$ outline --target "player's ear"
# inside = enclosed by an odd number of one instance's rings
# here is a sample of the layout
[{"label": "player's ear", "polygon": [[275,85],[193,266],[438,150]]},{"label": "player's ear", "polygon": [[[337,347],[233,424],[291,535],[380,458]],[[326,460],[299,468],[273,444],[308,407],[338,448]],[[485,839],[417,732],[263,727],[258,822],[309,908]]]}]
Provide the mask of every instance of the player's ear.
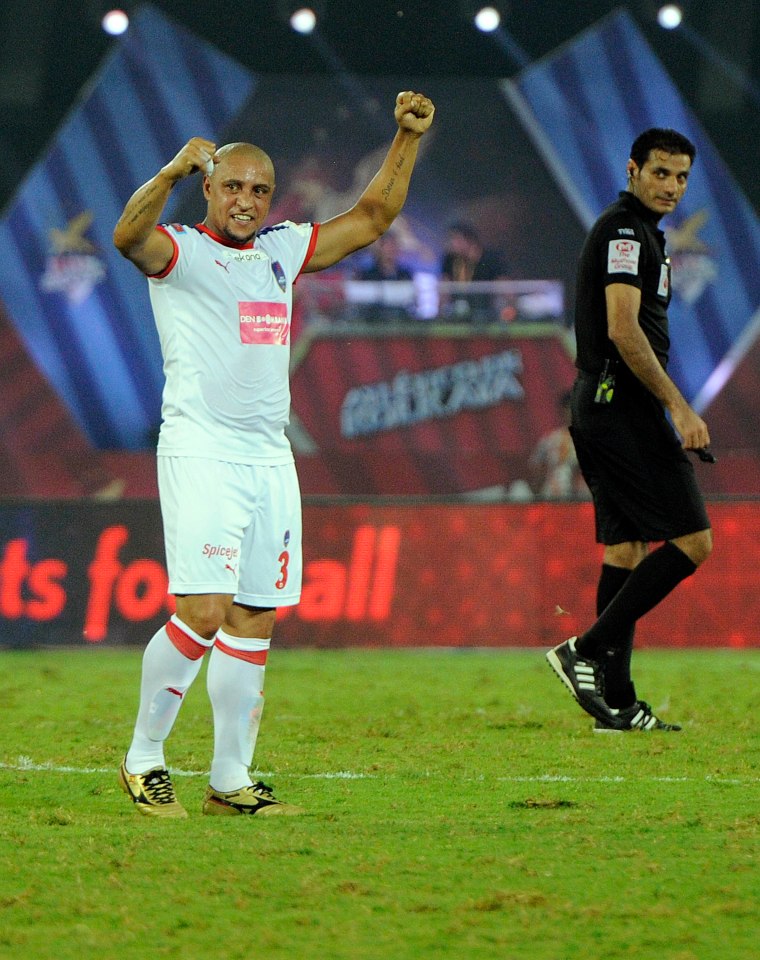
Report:
[{"label": "player's ear", "polygon": [[638,171],[638,167],[633,159],[629,158],[626,166],[626,170],[628,178],[631,179],[636,171]]}]

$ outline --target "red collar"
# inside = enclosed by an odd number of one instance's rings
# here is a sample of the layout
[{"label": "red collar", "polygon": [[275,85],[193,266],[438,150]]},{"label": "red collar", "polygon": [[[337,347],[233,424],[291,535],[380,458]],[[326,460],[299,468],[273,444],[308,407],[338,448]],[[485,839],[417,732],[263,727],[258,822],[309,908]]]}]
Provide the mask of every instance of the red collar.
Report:
[{"label": "red collar", "polygon": [[216,242],[225,246],[237,249],[252,249],[254,245],[255,237],[249,241],[242,243],[236,242],[220,236],[215,233],[202,223],[195,224],[195,229],[202,233],[206,234]]}]

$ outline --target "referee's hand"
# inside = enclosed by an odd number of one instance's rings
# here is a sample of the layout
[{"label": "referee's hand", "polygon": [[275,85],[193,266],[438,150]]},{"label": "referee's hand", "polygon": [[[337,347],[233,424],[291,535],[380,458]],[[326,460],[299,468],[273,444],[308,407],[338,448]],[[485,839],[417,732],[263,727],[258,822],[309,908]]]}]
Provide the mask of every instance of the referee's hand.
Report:
[{"label": "referee's hand", "polygon": [[671,410],[673,425],[681,438],[682,447],[688,450],[697,450],[709,447],[710,443],[710,437],[706,422],[687,404],[685,403],[676,410]]}]

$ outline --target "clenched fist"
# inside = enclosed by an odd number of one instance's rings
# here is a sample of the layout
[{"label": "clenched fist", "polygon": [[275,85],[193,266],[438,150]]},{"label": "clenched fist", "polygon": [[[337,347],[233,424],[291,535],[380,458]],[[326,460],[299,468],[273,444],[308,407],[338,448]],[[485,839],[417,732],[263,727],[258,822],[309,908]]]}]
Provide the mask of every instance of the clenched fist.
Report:
[{"label": "clenched fist", "polygon": [[399,127],[404,130],[421,135],[427,131],[431,124],[434,116],[435,108],[431,100],[422,94],[411,91],[402,91],[397,96],[394,114]]}]

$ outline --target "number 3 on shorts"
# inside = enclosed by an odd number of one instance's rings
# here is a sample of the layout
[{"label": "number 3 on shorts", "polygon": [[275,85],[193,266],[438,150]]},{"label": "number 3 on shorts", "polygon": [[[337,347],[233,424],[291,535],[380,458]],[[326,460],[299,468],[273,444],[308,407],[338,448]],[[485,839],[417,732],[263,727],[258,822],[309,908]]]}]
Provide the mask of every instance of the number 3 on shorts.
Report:
[{"label": "number 3 on shorts", "polygon": [[280,564],[280,576],[275,585],[278,590],[282,590],[287,583],[288,577],[288,567],[290,556],[288,551],[284,551],[278,556],[278,561]]}]

